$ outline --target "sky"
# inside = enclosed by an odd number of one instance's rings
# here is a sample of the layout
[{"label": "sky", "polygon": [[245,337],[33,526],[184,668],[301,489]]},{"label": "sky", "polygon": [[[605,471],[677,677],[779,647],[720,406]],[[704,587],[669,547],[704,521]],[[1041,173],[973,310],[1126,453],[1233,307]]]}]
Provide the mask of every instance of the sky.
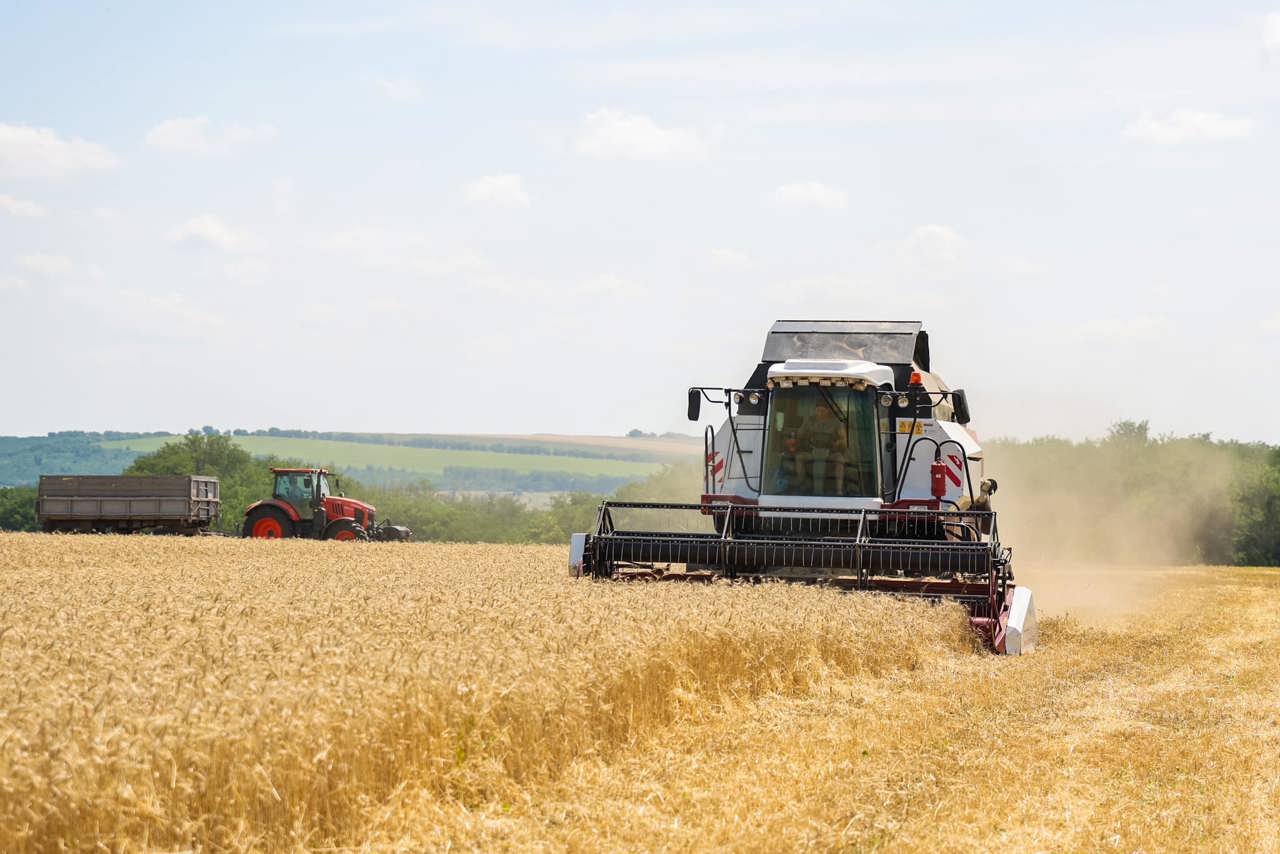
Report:
[{"label": "sky", "polygon": [[1120,418],[1150,419],[1152,431],[1280,443],[1280,396],[1272,392],[1280,348],[1280,3],[763,3],[759,4],[37,3],[0,4],[0,356],[6,366],[0,435],[73,429],[180,430],[199,425],[357,431],[618,434],[633,428],[700,432],[683,418],[687,386],[744,384],[776,318],[920,319],[931,334],[934,368],[954,387],[966,387],[979,435],[1092,437]]}]

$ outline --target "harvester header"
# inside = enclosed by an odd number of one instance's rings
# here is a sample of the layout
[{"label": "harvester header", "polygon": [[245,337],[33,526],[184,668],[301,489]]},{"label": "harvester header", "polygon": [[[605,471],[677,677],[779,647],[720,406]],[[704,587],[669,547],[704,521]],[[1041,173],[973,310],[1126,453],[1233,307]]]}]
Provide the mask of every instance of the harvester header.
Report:
[{"label": "harvester header", "polygon": [[600,507],[594,532],[572,537],[570,573],[598,578],[783,580],[826,584],[848,589],[958,600],[968,608],[974,628],[998,652],[1022,653],[1035,647],[1036,620],[1030,591],[1013,584],[1012,550],[1001,544],[991,500],[998,484],[985,476],[983,449],[970,429],[968,397],[932,372],[928,337],[919,321],[780,321],[768,332],[761,360],[741,387],[695,386],[688,391],[688,417],[697,422],[704,402],[723,408],[727,417],[718,430],[708,425],[704,434],[704,481],[701,502],[685,504],[605,501]]}]

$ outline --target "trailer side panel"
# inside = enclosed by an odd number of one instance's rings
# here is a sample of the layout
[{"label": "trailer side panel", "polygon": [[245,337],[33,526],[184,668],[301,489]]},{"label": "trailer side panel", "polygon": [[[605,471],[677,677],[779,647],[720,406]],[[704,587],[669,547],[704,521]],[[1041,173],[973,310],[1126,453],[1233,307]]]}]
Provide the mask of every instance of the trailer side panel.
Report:
[{"label": "trailer side panel", "polygon": [[149,528],[160,528],[192,532],[207,527],[218,520],[220,513],[220,492],[218,478],[203,476],[75,476],[50,475],[41,477],[38,490],[37,517],[44,531],[128,531]]}]

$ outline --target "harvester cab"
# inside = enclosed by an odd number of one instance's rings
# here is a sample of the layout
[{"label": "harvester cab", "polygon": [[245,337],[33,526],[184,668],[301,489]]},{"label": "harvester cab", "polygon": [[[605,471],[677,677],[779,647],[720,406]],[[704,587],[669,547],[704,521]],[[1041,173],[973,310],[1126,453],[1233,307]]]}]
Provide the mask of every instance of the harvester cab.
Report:
[{"label": "harvester cab", "polygon": [[242,536],[271,539],[289,537],[300,537],[343,541],[372,540],[400,541],[411,539],[412,533],[408,528],[375,521],[375,508],[369,504],[349,498],[337,491],[338,483],[327,470],[314,468],[273,468],[274,484],[272,497],[247,507]]},{"label": "harvester cab", "polygon": [[688,418],[699,420],[703,403],[723,407],[727,417],[718,431],[709,425],[704,432],[704,481],[701,502],[686,504],[605,501],[599,508],[594,532],[572,537],[570,574],[600,578],[786,580],[962,602],[975,629],[997,652],[1020,653],[1033,649],[1037,631],[1031,592],[1013,583],[1012,550],[1001,545],[991,500],[996,481],[985,478],[983,449],[969,428],[969,402],[963,390],[952,390],[931,369],[928,336],[918,321],[777,321],[769,332],[761,360],[741,388],[695,387],[688,390]]}]

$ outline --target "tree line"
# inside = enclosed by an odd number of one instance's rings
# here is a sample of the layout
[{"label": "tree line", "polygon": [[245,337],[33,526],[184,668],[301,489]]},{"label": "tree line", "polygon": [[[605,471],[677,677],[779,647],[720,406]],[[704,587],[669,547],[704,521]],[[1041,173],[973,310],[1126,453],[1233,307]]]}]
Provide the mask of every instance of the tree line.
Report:
[{"label": "tree line", "polygon": [[[1259,443],[1217,441],[1208,436],[1151,436],[1147,422],[1128,421],[1115,424],[1103,439],[1079,441],[1052,438],[987,441],[985,468],[1001,484],[995,499],[1003,541],[1015,547],[1015,558],[1115,560],[1139,563],[1197,563],[1280,566],[1280,449]],[[572,491],[555,497],[548,506],[534,509],[512,495],[452,496],[425,480],[375,486],[339,473],[345,493],[377,506],[377,517],[411,526],[417,539],[442,541],[563,543],[574,532],[591,529],[601,492]],[[302,465],[301,461],[252,457],[225,435],[193,432],[133,461],[125,474],[208,474],[220,477],[223,503],[222,532],[238,534],[245,506],[272,493],[271,466]],[[701,469],[695,464],[668,465],[647,479],[618,487],[612,495],[629,500],[693,500],[701,490]],[[0,530],[35,530],[35,487],[0,488]]]}]

